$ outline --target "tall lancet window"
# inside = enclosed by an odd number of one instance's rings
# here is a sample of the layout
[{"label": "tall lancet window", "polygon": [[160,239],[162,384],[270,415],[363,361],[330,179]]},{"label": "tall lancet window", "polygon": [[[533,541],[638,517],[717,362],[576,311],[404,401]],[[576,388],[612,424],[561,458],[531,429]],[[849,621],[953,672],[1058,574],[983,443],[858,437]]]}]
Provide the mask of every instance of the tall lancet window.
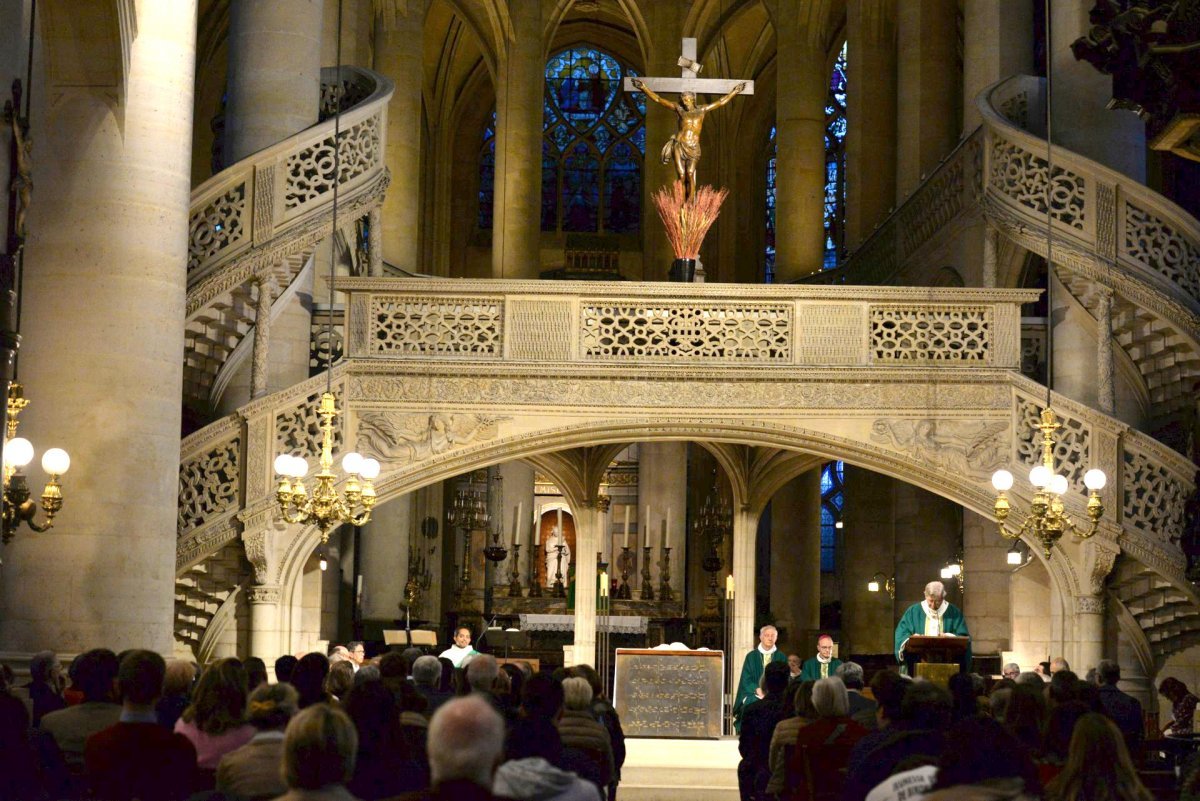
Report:
[{"label": "tall lancet window", "polygon": [[640,230],[642,161],[645,150],[645,95],[622,91],[623,78],[639,74],[607,53],[593,47],[578,46],[557,53],[547,62],[543,122],[542,231],[630,233]]},{"label": "tall lancet window", "polygon": [[825,251],[823,269],[836,268],[845,254],[846,182],[845,139],[847,124],[846,110],[847,105],[846,48],[844,44],[832,70],[826,109],[825,151],[826,155],[826,179],[824,207]]},{"label": "tall lancet window", "polygon": [[493,111],[485,128],[479,161],[479,197],[477,225],[480,230],[490,230],[492,226],[494,198],[494,186],[496,155],[496,112]]},{"label": "tall lancet window", "polygon": [[776,212],[776,167],[777,153],[776,128],[773,124],[770,130],[768,156],[766,176],[766,218],[764,283],[773,283],[774,277],[775,254]]},{"label": "tall lancet window", "polygon": [[821,479],[821,512],[820,516],[821,532],[821,554],[820,559],[822,572],[834,572],[836,568],[835,557],[838,531],[841,527],[844,511],[844,463],[840,461],[826,463],[822,470]]}]

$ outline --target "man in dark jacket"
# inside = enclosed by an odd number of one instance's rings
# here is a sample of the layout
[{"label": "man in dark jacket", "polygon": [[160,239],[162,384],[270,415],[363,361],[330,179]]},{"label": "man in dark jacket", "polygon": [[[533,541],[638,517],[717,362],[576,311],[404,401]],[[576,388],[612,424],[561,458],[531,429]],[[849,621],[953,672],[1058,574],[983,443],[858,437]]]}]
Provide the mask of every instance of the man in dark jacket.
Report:
[{"label": "man in dark jacket", "polygon": [[749,705],[744,709],[739,741],[739,751],[742,757],[738,767],[738,783],[742,801],[752,801],[762,794],[770,777],[769,768],[770,742],[777,724],[787,716],[789,711],[784,702],[784,694],[790,679],[790,671],[786,662],[771,662],[765,666],[763,677],[764,698],[757,702]]},{"label": "man in dark jacket", "polygon": [[1136,698],[1118,689],[1117,685],[1121,677],[1119,663],[1106,659],[1099,662],[1097,670],[1100,683],[1098,694],[1104,713],[1113,720],[1124,737],[1128,750],[1135,759],[1140,750],[1144,738],[1145,726],[1142,706]]}]

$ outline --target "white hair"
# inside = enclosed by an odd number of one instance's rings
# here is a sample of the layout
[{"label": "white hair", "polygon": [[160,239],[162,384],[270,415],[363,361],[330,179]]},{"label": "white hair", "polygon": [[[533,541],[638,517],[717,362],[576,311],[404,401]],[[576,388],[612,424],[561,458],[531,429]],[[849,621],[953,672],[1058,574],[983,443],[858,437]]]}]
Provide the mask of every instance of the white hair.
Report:
[{"label": "white hair", "polygon": [[769,629],[777,632],[778,634],[778,630],[775,625],[770,624],[766,624],[759,629],[759,633],[760,635],[764,632]]},{"label": "white hair", "polygon": [[818,680],[813,687],[812,703],[819,717],[845,717],[849,711],[849,701],[846,687],[841,678],[835,676]]},{"label": "white hair", "polygon": [[939,581],[931,581],[924,587],[924,594],[926,597],[931,596],[935,596],[939,598],[945,598],[945,588],[943,583]]},{"label": "white hair", "polygon": [[477,696],[469,696],[448,701],[434,714],[429,725],[427,740],[428,755],[433,785],[454,780],[466,780],[484,787],[491,787],[493,774],[503,755],[505,730],[502,718],[484,698]]}]

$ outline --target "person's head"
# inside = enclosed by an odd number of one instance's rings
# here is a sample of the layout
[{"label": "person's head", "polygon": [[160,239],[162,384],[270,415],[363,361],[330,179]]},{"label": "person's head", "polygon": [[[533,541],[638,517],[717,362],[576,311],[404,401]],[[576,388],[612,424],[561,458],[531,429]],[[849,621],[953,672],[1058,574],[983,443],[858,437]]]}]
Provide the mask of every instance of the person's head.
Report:
[{"label": "person's head", "polygon": [[787,663],[791,676],[797,676],[801,672],[802,666],[802,658],[797,654],[789,654],[787,658]]},{"label": "person's head", "polygon": [[197,669],[194,663],[180,659],[167,659],[163,688],[163,696],[169,697],[178,696],[186,696],[191,690],[196,677]]},{"label": "person's head", "polygon": [[1114,686],[1118,684],[1121,678],[1121,670],[1118,662],[1108,659],[1103,659],[1098,663],[1097,670],[1097,675],[1099,680],[1102,685],[1110,685]]},{"label": "person's head", "polygon": [[778,636],[778,632],[775,626],[768,624],[760,628],[759,637],[761,646],[767,650],[772,649],[775,645]]},{"label": "person's head", "polygon": [[1049,714],[1044,739],[1044,756],[1059,761],[1066,761],[1069,745],[1077,722],[1090,711],[1086,705],[1078,701],[1068,701],[1055,705]]},{"label": "person's head", "polygon": [[1015,681],[1016,685],[1022,685],[1034,687],[1040,687],[1045,683],[1040,673],[1032,671],[1023,671],[1017,677]]},{"label": "person's head", "polygon": [[1159,683],[1158,692],[1173,703],[1183,698],[1187,695],[1188,691],[1183,682],[1174,677],[1166,677]]},{"label": "person's head", "polygon": [[454,780],[464,780],[490,788],[495,770],[503,756],[504,736],[504,724],[502,719],[486,700],[476,695],[448,701],[434,713],[428,729],[427,746],[432,782],[435,786]]},{"label": "person's head", "polygon": [[419,648],[414,646],[409,646],[403,650],[400,654],[408,672],[406,675],[410,675],[412,666],[419,657],[423,655],[423,651]]},{"label": "person's head", "polygon": [[680,101],[685,109],[693,109],[696,104],[696,97],[694,93],[690,91],[681,92]]},{"label": "person's head", "polygon": [[1035,667],[1035,671],[1041,676],[1048,678],[1051,672],[1050,667],[1051,663],[1048,661],[1041,661]]},{"label": "person's head", "polygon": [[264,683],[255,688],[250,694],[247,705],[247,722],[260,731],[277,730],[282,731],[298,711],[298,695],[294,687],[287,683],[281,682],[273,685]]},{"label": "person's head", "polygon": [[441,675],[439,682],[438,689],[443,692],[448,692],[455,689],[454,678],[455,680],[455,667],[452,661],[445,657],[438,657],[441,670]]},{"label": "person's head", "polygon": [[35,653],[30,659],[29,667],[31,683],[37,685],[43,684],[48,685],[58,690],[62,682],[63,671],[62,666],[55,652],[47,650]]},{"label": "person's head", "polygon": [[1006,715],[1008,705],[1012,695],[1015,684],[1011,686],[1004,686],[998,682],[992,691],[988,699],[988,703],[992,717],[998,720],[1003,721]]},{"label": "person's head", "polygon": [[213,663],[203,672],[196,686],[191,705],[183,712],[183,719],[188,722],[194,722],[197,728],[206,734],[219,735],[244,723],[247,697],[247,678],[245,669],[240,659],[226,658]]},{"label": "person's head", "polygon": [[459,626],[455,631],[453,639],[455,645],[461,648],[465,648],[470,645],[472,638],[472,633],[470,628],[465,626]]},{"label": "person's head", "polygon": [[261,658],[252,656],[243,661],[244,666],[246,670],[248,689],[252,691],[260,685],[268,681],[265,662]]},{"label": "person's head", "polygon": [[771,662],[765,667],[763,677],[763,688],[767,696],[776,697],[781,697],[791,678],[790,672],[786,663],[780,662]]},{"label": "person's head", "polygon": [[907,689],[901,703],[901,716],[908,728],[915,730],[931,730],[944,731],[949,725],[952,718],[953,706],[951,695],[946,689],[927,681],[915,681]]},{"label": "person's head", "polygon": [[288,653],[277,658],[275,662],[275,673],[277,681],[282,682],[291,682],[292,674],[298,662],[296,657]]},{"label": "person's head", "polygon": [[880,670],[874,674],[870,683],[871,690],[878,704],[877,715],[881,724],[899,720],[901,716],[901,704],[911,682],[907,678],[902,676],[895,670]]},{"label": "person's head", "polygon": [[997,722],[988,717],[969,717],[956,722],[951,728],[939,763],[935,789],[977,784],[990,780],[1018,778],[1023,780],[1025,793],[1039,798],[1041,789],[1034,764],[1027,750]]},{"label": "person's head", "polygon": [[441,666],[436,657],[429,655],[423,655],[415,660],[412,667],[412,674],[413,682],[419,687],[429,690],[435,689],[441,674]]},{"label": "person's head", "polygon": [[495,682],[499,673],[499,667],[495,657],[488,654],[481,654],[474,657],[466,668],[466,676],[468,685],[473,692],[481,692],[492,693]]},{"label": "person's head", "polygon": [[[569,711],[584,711],[590,708],[593,695],[591,688],[586,679],[579,677],[569,677],[562,682],[564,701],[564,708]],[[786,666],[783,667],[786,674]]]},{"label": "person's head", "polygon": [[1004,665],[1000,674],[1005,678],[1011,679],[1015,681],[1021,673],[1021,670],[1019,664],[1011,662]]},{"label": "person's head", "polygon": [[313,704],[325,701],[327,697],[324,688],[326,678],[330,670],[329,660],[323,655],[313,651],[301,657],[292,673],[291,682],[299,694],[299,705],[302,710]]},{"label": "person's head", "polygon": [[354,724],[358,734],[359,753],[376,753],[380,744],[398,740],[399,730],[399,711],[395,694],[380,682],[354,688],[343,701],[343,708]]},{"label": "person's head", "polygon": [[1048,787],[1055,792],[1055,797],[1067,799],[1108,798],[1130,799],[1136,801],[1152,801],[1153,796],[1141,783],[1120,732],[1113,722],[1102,714],[1088,713],[1078,719],[1070,740],[1066,763],[1061,773]]},{"label": "person's head", "polygon": [[952,699],[952,716],[956,719],[975,715],[977,710],[977,696],[973,681],[968,674],[956,673],[949,678],[948,686]]},{"label": "person's head", "polygon": [[353,685],[356,686],[370,682],[380,682],[382,677],[379,667],[369,663],[362,666],[358,671],[353,673]]},{"label": "person's head", "polygon": [[941,581],[932,581],[927,584],[924,589],[924,598],[931,609],[935,610],[939,609],[945,597],[945,588]]},{"label": "person's head", "polygon": [[1021,742],[1034,753],[1040,750],[1048,712],[1043,686],[1039,678],[1039,685],[1020,684],[1013,690],[1004,714],[1003,722],[1006,728]]},{"label": "person's head", "polygon": [[832,658],[834,643],[832,636],[828,634],[820,634],[817,640],[817,652],[819,657],[826,659]]},{"label": "person's head", "polygon": [[552,677],[542,674],[531,676],[525,683],[521,691],[520,706],[522,718],[536,720],[555,721],[561,714],[564,704],[564,691],[561,683]]},{"label": "person's head", "polygon": [[1065,703],[1075,698],[1076,688],[1079,683],[1078,677],[1070,670],[1060,670],[1051,674],[1051,680],[1049,684],[1049,700],[1055,704]]},{"label": "person's head", "polygon": [[284,742],[283,778],[290,789],[314,790],[348,782],[354,774],[357,746],[357,734],[353,723],[345,712],[327,704],[316,704],[299,712],[287,726]]},{"label": "person's head", "polygon": [[583,678],[587,681],[592,690],[593,700],[599,699],[603,697],[603,691],[601,679],[599,674],[592,666],[585,664],[580,664],[572,667],[570,670],[571,675]]},{"label": "person's head", "polygon": [[849,702],[846,688],[841,679],[835,676],[822,679],[815,682],[812,694],[812,703],[817,716],[822,718],[843,717],[847,715],[849,710]]},{"label": "person's head", "polygon": [[166,671],[166,663],[159,654],[146,650],[132,650],[121,660],[118,673],[118,686],[121,697],[126,707],[151,707],[161,695]]},{"label": "person's head", "polygon": [[1052,675],[1060,671],[1065,671],[1070,670],[1069,664],[1065,658],[1060,656],[1052,659],[1049,665],[1049,673]]},{"label": "person's head", "polygon": [[94,702],[112,701],[114,697],[114,683],[118,672],[119,664],[115,653],[108,649],[93,649],[77,657],[72,664],[73,683],[78,690],[83,693],[85,701]]},{"label": "person's head", "polygon": [[848,690],[857,690],[861,691],[865,686],[863,668],[859,664],[852,661],[843,662],[836,670],[834,674],[840,677]]},{"label": "person's head", "polygon": [[331,664],[325,683],[326,692],[338,699],[345,697],[353,686],[354,680],[354,669],[352,664],[348,659]]},{"label": "person's head", "polygon": [[351,661],[360,666],[365,662],[365,646],[363,642],[359,641],[351,641],[346,645]]}]

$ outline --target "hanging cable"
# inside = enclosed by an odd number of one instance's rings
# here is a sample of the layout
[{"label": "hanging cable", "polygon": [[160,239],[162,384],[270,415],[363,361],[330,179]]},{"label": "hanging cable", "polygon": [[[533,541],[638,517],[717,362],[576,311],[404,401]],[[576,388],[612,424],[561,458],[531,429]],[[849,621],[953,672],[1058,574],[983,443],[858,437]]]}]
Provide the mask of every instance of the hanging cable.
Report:
[{"label": "hanging cable", "polygon": [[1047,397],[1046,408],[1050,408],[1053,379],[1054,353],[1052,348],[1054,320],[1053,293],[1054,272],[1052,254],[1052,245],[1053,235],[1051,205],[1053,180],[1052,139],[1052,62],[1050,0],[1045,0],[1044,7],[1045,62],[1046,74],[1045,92],[1046,148],[1046,176],[1044,190],[1044,201],[1046,212],[1047,250],[1046,259],[1047,281],[1047,353],[1046,360],[1047,370],[1046,377]]},{"label": "hanging cable", "polygon": [[337,246],[337,219],[340,177],[340,118],[343,100],[341,75],[342,65],[342,46],[343,0],[338,0],[335,58],[335,79],[333,91],[334,113],[334,138],[332,220],[330,240],[330,260],[328,293],[329,301],[327,321],[326,362],[327,381],[326,392],[332,393],[332,371],[334,332],[333,312],[334,308],[334,287]]}]

